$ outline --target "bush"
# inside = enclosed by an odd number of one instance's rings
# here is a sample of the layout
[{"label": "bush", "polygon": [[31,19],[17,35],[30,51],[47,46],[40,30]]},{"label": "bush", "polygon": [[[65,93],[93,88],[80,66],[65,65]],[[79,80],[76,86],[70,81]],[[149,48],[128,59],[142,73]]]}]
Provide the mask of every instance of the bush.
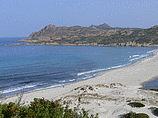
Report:
[{"label": "bush", "polygon": [[157,117],[158,115],[158,108],[154,108],[154,113]]},{"label": "bush", "polygon": [[[0,118],[9,118],[13,117],[22,118],[20,117],[25,118],[31,117],[36,118],[84,118],[89,118],[89,115],[87,111],[85,111],[82,107],[82,112],[78,113],[76,108],[72,109],[69,109],[68,106],[64,107],[62,107],[59,103],[58,105],[58,101],[53,102],[53,101],[46,100],[43,98],[44,99],[39,99],[35,98],[33,102],[31,102],[29,107],[27,107],[15,105],[15,103],[11,102],[8,104],[4,104],[0,106]],[[98,116],[98,114],[96,114],[96,116],[91,115],[90,118],[97,118]]]},{"label": "bush", "polygon": [[0,118],[4,118],[4,114],[2,114],[2,106],[0,104]]},{"label": "bush", "polygon": [[127,105],[130,105],[132,107],[144,107],[145,105],[141,103],[137,102],[132,102]]},{"label": "bush", "polygon": [[20,106],[16,105],[14,104],[16,103],[11,102],[8,104],[3,104],[1,108],[2,114],[4,117],[5,118],[10,118],[12,115],[12,117],[18,115],[19,115],[20,110]]},{"label": "bush", "polygon": [[131,112],[129,113],[128,113],[121,117],[124,118],[149,118],[149,116],[147,114],[143,113],[137,113],[139,114]]},{"label": "bush", "polygon": [[153,91],[158,91],[158,89],[149,89]]},{"label": "bush", "polygon": [[142,101],[145,101],[145,99],[142,99]]},{"label": "bush", "polygon": [[127,100],[127,102],[131,102],[131,100]]}]

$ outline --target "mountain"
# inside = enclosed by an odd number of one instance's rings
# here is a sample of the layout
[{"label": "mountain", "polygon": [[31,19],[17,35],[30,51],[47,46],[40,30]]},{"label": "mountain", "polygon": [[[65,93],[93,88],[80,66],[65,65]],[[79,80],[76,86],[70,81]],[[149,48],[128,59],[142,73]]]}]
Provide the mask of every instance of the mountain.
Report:
[{"label": "mountain", "polygon": [[31,34],[28,39],[24,39],[21,41],[33,42],[46,41],[50,41],[54,42],[55,41],[59,42],[59,40],[60,40],[64,41],[61,43],[65,43],[64,42],[66,43],[69,40],[77,39],[81,39],[79,38],[81,37],[96,36],[102,33],[102,31],[94,27],[88,27],[76,26],[68,27],[64,26],[60,27],[56,27],[55,25],[51,25],[51,24],[47,26],[40,30],[41,31],[31,33]]},{"label": "mountain", "polygon": [[91,27],[94,27],[101,30],[112,30],[113,28],[108,25],[105,23],[98,26],[94,25],[89,26]]},{"label": "mountain", "polygon": [[46,26],[42,29],[40,31],[31,33],[29,37],[27,39],[23,39],[19,41],[31,42],[27,44],[30,45],[89,45],[108,46],[149,46],[158,45],[158,25],[152,27],[147,29],[133,28],[116,28],[111,27],[105,23],[98,26],[94,25],[92,25],[88,27],[76,26],[68,27],[64,26],[58,27],[54,25],[49,24],[51,25]]},{"label": "mountain", "polygon": [[101,30],[115,30],[115,29],[123,31],[124,30],[141,30],[141,28],[127,28],[115,27],[111,27],[107,24],[105,23],[98,26],[94,25],[89,26],[92,27],[94,27]]}]

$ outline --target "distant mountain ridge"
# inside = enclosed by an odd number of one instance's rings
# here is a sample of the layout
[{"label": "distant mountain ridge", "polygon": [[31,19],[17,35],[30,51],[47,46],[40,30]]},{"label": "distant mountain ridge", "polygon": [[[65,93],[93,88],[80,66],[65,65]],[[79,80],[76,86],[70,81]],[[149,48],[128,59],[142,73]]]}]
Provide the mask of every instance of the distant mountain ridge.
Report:
[{"label": "distant mountain ridge", "polygon": [[117,29],[122,31],[125,30],[141,30],[141,28],[126,28],[116,27],[112,27],[105,23],[102,24],[98,26],[94,25],[89,26],[92,27],[96,27],[97,29],[104,30],[113,30]]},{"label": "distant mountain ridge", "polygon": [[21,41],[28,42],[31,42],[27,44],[29,45],[88,45],[107,46],[150,46],[157,45],[158,43],[158,25],[155,26],[148,29],[134,28],[127,28],[111,27],[105,23],[98,26],[94,25],[88,26],[90,27],[77,26],[73,26],[69,27],[65,26],[58,27],[54,25],[51,24],[46,26],[40,30],[41,31],[31,33],[29,37],[26,39],[19,40]]},{"label": "distant mountain ridge", "polygon": [[105,23],[98,26],[94,25],[89,26],[92,27],[94,27],[101,30],[109,30],[114,29],[107,24]]}]

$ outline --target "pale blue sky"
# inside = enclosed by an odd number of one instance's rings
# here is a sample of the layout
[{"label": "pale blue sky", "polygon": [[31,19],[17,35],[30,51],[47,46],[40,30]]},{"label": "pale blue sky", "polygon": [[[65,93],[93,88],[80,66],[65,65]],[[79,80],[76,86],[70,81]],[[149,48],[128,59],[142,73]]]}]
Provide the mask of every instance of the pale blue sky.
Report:
[{"label": "pale blue sky", "polygon": [[129,27],[148,28],[158,24],[158,0],[0,0],[0,37],[28,37],[31,33],[35,31],[39,31],[39,30],[47,25],[52,24],[58,26],[71,26],[78,25],[82,26],[99,25],[103,23],[107,23],[109,25],[113,27]]}]

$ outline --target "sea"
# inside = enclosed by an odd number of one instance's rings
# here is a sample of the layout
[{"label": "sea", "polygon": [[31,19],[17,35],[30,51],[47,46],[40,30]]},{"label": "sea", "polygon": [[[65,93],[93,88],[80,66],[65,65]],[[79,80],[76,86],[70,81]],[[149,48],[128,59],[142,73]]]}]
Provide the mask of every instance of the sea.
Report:
[{"label": "sea", "polygon": [[[111,70],[127,66],[138,61],[143,58],[146,58],[152,56],[152,52],[158,49],[158,47],[109,47],[87,46],[64,46],[42,45],[7,45],[5,44],[24,43],[22,42],[18,42],[18,40],[28,37],[4,37],[0,39],[0,93],[1,97],[5,97],[15,95],[24,92],[49,88],[57,87],[91,78],[95,76],[100,72]],[[150,89],[149,84],[145,83],[144,85],[144,89]],[[154,82],[158,83],[158,82],[158,78],[154,80]],[[158,87],[158,84],[155,86],[153,87]],[[145,84],[147,85],[145,88]]]}]

